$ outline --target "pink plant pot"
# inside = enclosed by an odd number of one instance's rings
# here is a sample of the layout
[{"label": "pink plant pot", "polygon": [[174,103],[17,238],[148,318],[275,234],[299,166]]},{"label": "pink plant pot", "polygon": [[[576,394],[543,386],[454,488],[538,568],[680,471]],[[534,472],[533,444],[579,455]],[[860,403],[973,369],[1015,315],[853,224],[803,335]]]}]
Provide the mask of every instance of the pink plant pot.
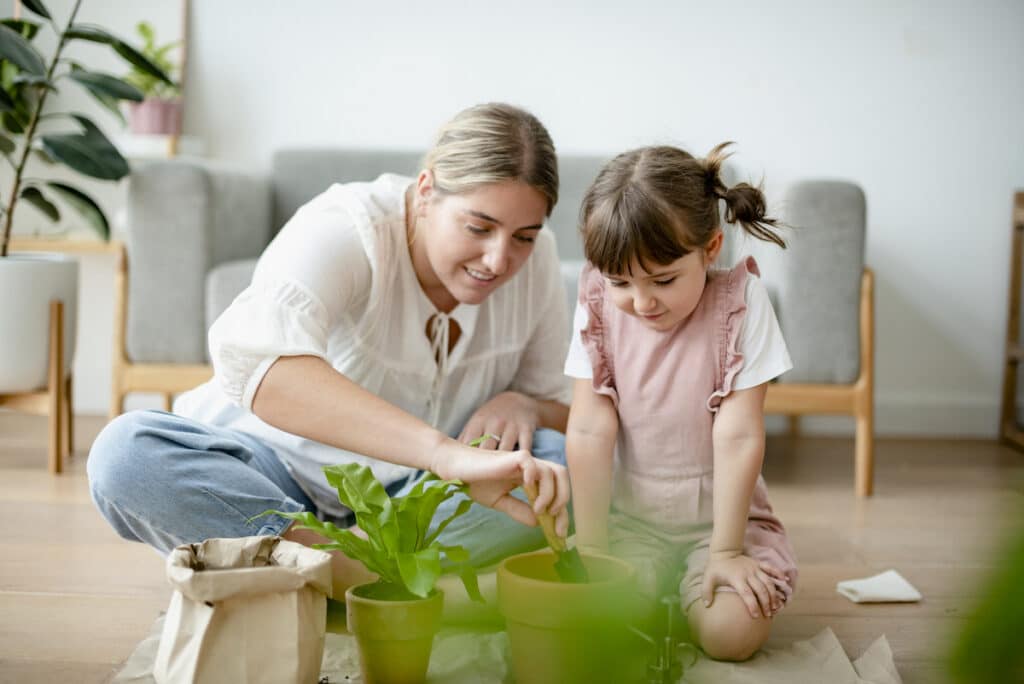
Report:
[{"label": "pink plant pot", "polygon": [[137,134],[180,135],[181,109],[182,105],[180,99],[168,100],[153,98],[147,98],[142,103],[129,102],[129,127],[132,133]]}]

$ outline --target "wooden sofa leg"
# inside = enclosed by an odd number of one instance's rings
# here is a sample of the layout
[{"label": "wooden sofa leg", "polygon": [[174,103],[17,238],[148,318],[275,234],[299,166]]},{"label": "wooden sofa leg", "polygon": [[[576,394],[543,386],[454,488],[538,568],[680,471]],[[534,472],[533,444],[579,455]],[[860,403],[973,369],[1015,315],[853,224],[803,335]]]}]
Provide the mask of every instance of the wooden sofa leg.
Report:
[{"label": "wooden sofa leg", "polygon": [[162,394],[163,410],[167,412],[171,412],[173,400],[173,396],[170,392],[166,392]]},{"label": "wooden sofa leg", "polygon": [[65,382],[62,421],[62,440],[65,458],[69,460],[73,453],[74,449],[73,444],[73,401],[72,394],[73,388],[72,377],[70,373]]},{"label": "wooden sofa leg", "polygon": [[873,422],[873,412],[869,406],[866,410],[861,409],[856,418],[855,451],[855,489],[858,497],[867,497],[873,494],[873,457],[874,445]]},{"label": "wooden sofa leg", "polygon": [[796,414],[790,414],[788,417],[788,433],[790,438],[797,438],[800,434],[800,416]]}]

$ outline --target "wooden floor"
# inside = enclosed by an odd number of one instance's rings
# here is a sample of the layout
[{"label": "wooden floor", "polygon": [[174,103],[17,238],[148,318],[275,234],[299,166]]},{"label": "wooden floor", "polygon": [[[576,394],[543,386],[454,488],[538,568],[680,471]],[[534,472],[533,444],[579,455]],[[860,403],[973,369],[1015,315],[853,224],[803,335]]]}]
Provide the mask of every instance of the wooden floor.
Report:
[{"label": "wooden floor", "polygon": [[[794,602],[779,616],[770,645],[782,645],[830,626],[854,658],[876,637],[885,633],[893,649],[899,670],[907,684],[943,682],[943,655],[949,639],[963,624],[979,581],[991,567],[1012,505],[1023,499],[1024,455],[988,441],[880,440],[877,447],[876,495],[860,502],[852,494],[852,440],[816,438],[770,438],[765,473],[774,506],[790,532],[800,561],[800,581]],[[164,584],[162,558],[144,546],[119,540],[96,511],[89,497],[85,472],[86,447],[103,423],[98,419],[81,418],[76,422],[77,454],[65,475],[51,477],[45,470],[45,422],[28,416],[0,413],[0,518],[8,522],[0,547],[0,682],[106,682],[167,603],[170,594]],[[837,580],[866,576],[895,567],[926,597],[917,605],[855,605],[834,593]]]}]

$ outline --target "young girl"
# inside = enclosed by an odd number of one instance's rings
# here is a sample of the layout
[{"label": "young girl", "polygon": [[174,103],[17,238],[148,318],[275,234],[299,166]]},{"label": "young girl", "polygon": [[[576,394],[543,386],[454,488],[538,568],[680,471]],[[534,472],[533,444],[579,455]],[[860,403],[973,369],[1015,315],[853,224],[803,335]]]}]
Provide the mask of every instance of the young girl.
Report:
[{"label": "young girl", "polygon": [[604,168],[586,194],[581,211],[581,226],[587,263],[582,274],[566,373],[576,379],[567,433],[567,450],[579,547],[626,557],[637,566],[642,589],[655,595],[685,567],[678,590],[694,638],[711,658],[744,661],[766,641],[772,618],[792,594],[797,573],[794,555],[781,523],[773,514],[760,473],[764,448],[763,405],[767,382],[792,367],[788,353],[754,260],[749,257],[730,270],[711,269],[724,243],[717,204],[724,199],[727,219],[757,238],[785,246],[766,214],[762,191],[744,183],[728,189],[719,176],[728,143],[722,143],[702,160],[674,147],[646,147],[619,155]]}]

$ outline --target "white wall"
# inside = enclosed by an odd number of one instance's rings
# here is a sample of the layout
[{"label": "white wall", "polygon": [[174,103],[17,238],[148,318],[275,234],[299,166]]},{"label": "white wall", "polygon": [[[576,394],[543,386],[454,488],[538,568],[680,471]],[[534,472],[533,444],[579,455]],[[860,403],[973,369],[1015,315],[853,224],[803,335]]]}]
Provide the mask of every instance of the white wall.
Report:
[{"label": "white wall", "polygon": [[[637,0],[604,5],[594,2],[553,3],[537,0],[490,4],[436,0],[430,3],[243,0],[194,0],[190,32],[186,132],[203,137],[211,156],[265,168],[274,149],[288,145],[351,145],[422,149],[439,123],[465,105],[492,99],[508,100],[533,110],[547,125],[561,151],[609,153],[651,142],[674,142],[701,153],[725,138],[738,141],[737,165],[755,179],[764,176],[771,200],[793,179],[810,176],[847,178],[864,186],[869,202],[868,261],[877,275],[878,432],[995,435],[1004,331],[1011,193],[1024,185],[1024,42],[1024,3],[1015,0],[968,2],[750,2],[708,3]],[[86,2],[84,16],[128,34],[137,19],[148,15],[168,37],[177,32],[177,2]],[[106,387],[81,388],[80,408],[103,412]]]}]

